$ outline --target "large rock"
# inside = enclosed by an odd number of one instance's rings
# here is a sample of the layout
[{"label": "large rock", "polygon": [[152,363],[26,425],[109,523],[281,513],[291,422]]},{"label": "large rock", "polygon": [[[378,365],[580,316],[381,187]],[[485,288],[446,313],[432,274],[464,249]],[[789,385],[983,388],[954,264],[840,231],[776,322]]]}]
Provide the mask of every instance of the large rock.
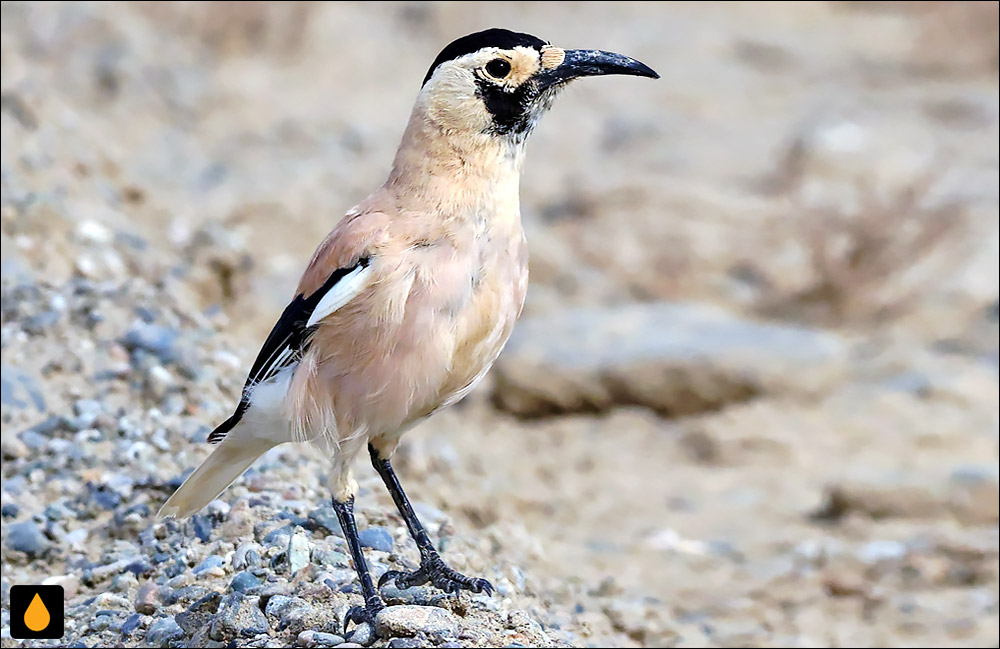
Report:
[{"label": "large rock", "polygon": [[667,416],[682,416],[711,410],[764,395],[815,395],[824,393],[846,374],[848,345],[837,336],[815,330],[747,321],[710,306],[672,303],[650,303],[606,309],[573,309],[526,319],[518,325],[495,370],[494,400],[501,408],[521,416],[535,417],[558,413],[602,411],[618,405],[643,405]]},{"label": "large rock", "polygon": [[454,636],[458,630],[458,618],[451,612],[440,608],[410,605],[388,606],[376,615],[376,625],[378,633],[381,637],[412,636],[422,633],[432,636]]}]

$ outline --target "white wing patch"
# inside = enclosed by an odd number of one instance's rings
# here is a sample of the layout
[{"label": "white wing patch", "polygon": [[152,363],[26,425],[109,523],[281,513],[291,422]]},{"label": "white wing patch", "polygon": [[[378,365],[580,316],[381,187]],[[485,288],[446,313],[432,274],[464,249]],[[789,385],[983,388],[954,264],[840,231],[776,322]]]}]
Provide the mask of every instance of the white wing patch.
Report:
[{"label": "white wing patch", "polygon": [[322,298],[312,313],[307,323],[307,327],[313,327],[326,317],[343,306],[360,293],[367,286],[371,279],[372,269],[370,265],[359,266],[339,280]]}]

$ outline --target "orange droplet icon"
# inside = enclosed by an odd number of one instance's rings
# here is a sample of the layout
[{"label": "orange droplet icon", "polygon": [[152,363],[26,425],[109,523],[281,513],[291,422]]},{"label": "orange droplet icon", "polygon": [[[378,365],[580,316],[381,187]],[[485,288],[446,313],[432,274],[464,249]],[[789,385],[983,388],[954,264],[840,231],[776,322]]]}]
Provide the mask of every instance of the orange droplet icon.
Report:
[{"label": "orange droplet icon", "polygon": [[39,632],[45,629],[50,623],[50,614],[43,602],[38,593],[35,593],[34,597],[25,612],[24,619],[25,625],[32,631]]}]

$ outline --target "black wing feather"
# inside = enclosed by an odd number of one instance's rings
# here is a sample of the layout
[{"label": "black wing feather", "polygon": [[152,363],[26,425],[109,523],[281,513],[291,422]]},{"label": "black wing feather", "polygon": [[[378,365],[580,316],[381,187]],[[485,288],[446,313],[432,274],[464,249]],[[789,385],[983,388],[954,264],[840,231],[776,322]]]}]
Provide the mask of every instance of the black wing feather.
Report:
[{"label": "black wing feather", "polygon": [[[371,258],[363,257],[352,267],[336,269],[320,288],[307,297],[300,293],[287,306],[268,336],[259,352],[247,378],[239,405],[233,415],[216,428],[208,437],[208,442],[213,444],[222,441],[231,429],[238,423],[250,406],[250,395],[252,387],[271,378],[284,368],[298,361],[308,348],[311,335],[316,327],[307,327],[307,323],[321,300],[343,277],[357,269],[368,267]],[[284,353],[285,357],[281,363],[275,363]]]}]

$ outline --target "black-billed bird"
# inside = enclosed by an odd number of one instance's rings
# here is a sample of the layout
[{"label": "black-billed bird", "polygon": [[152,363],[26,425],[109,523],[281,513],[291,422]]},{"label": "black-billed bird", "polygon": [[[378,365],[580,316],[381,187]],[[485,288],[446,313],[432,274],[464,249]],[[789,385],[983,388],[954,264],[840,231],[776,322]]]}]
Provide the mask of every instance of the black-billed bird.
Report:
[{"label": "black-billed bird", "polygon": [[560,49],[532,35],[493,28],[454,40],[436,57],[424,80],[386,183],[344,216],[315,252],[287,306],[255,359],[236,411],[208,437],[217,448],[163,505],[160,515],[189,517],[215,498],[262,454],[278,444],[302,440],[316,445],[329,461],[329,488],[360,582],[365,602],[349,611],[349,621],[371,623],[383,604],[373,584],[358,537],[353,510],[357,486],[350,466],[365,446],[420,552],[420,567],[413,572],[387,571],[378,584],[394,581],[400,588],[429,582],[446,592],[493,592],[490,582],[457,573],[444,562],[415,514],[389,462],[404,432],[430,415],[462,398],[483,378],[501,352],[523,307],[528,277],[528,253],[519,210],[519,181],[527,138],[560,89],[576,78],[615,74],[659,78],[651,68],[629,57],[599,50]]}]

